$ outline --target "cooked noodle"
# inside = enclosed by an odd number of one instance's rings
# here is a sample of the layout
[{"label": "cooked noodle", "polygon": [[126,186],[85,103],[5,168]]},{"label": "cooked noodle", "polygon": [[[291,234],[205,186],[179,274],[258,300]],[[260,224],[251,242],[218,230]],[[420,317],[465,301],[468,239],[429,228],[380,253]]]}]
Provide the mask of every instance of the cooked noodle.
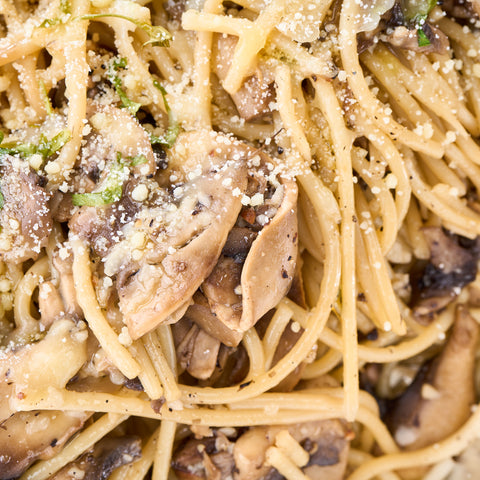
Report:
[{"label": "cooked noodle", "polygon": [[478,350],[480,293],[477,265],[480,254],[480,9],[477,2],[315,0],[205,1],[58,0],[33,2],[1,0],[0,49],[0,315],[0,477],[35,480],[72,478],[238,480],[263,478],[381,480],[475,478],[480,472],[478,433],[480,427]]}]

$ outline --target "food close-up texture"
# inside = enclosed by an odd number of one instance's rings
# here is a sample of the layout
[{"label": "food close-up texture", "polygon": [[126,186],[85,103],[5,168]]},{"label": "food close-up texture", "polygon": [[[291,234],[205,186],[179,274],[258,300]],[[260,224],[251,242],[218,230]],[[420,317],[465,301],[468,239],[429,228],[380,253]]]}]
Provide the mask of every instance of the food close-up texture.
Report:
[{"label": "food close-up texture", "polygon": [[480,253],[480,1],[463,0],[0,0],[0,480],[463,480],[480,478],[480,275],[477,270]]}]

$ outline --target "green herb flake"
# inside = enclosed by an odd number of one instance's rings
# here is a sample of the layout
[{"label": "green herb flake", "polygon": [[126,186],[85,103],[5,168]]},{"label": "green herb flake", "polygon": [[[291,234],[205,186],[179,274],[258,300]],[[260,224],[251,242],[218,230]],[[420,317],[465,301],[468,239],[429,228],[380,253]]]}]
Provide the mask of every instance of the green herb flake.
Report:
[{"label": "green herb flake", "polygon": [[180,126],[172,112],[166,97],[167,93],[164,87],[155,79],[153,81],[154,86],[160,91],[162,96],[166,112],[167,112],[169,122],[167,130],[163,136],[159,137],[151,134],[150,136],[150,140],[152,144],[159,144],[165,146],[169,148],[172,147],[176,140],[180,131]]},{"label": "green herb flake", "polygon": [[125,174],[125,165],[121,158],[121,154],[117,153],[116,161],[112,163],[111,169],[104,182],[102,191],[98,192],[78,194],[72,194],[72,203],[76,206],[102,206],[110,204],[120,200],[123,190],[123,185]]},{"label": "green herb flake", "polygon": [[71,138],[71,134],[68,129],[64,129],[54,136],[51,140],[43,139],[40,144],[38,148],[38,152],[44,157],[48,157],[52,155],[62,148]]},{"label": "green herb flake", "polygon": [[136,114],[142,105],[129,99],[122,87],[122,83],[120,77],[114,74],[118,71],[127,67],[127,62],[126,58],[116,58],[113,62],[109,72],[108,77],[121,101],[122,107],[127,109],[132,115],[136,115]]},{"label": "green herb flake", "polygon": [[64,15],[68,15],[71,14],[71,4],[69,0],[60,0],[60,10]]},{"label": "green herb flake", "polygon": [[427,46],[431,45],[431,43],[424,31],[424,30],[420,28],[420,29],[417,30],[418,42],[418,46],[421,47]]},{"label": "green herb flake", "polygon": [[59,24],[63,22],[58,18],[54,18],[52,19],[45,19],[39,26],[39,28],[48,28]]},{"label": "green herb flake", "polygon": [[131,162],[130,163],[131,166],[136,166],[144,164],[148,162],[148,159],[142,154],[140,154],[130,158]]},{"label": "green herb flake", "polygon": [[0,191],[0,209],[2,209],[4,205],[4,197],[2,193]]},{"label": "green herb flake", "polygon": [[17,143],[11,142],[5,143],[1,143],[3,140],[3,135],[0,141],[0,155],[8,154],[13,155],[17,154],[23,157],[27,157],[36,154],[40,154],[45,159],[49,157],[55,153],[67,143],[71,138],[71,134],[68,129],[65,129],[56,134],[50,141],[43,133],[40,137],[39,144],[27,143]]},{"label": "green herb flake", "polygon": [[100,18],[112,17],[115,18],[120,18],[131,22],[141,29],[149,36],[149,40],[144,45],[150,44],[156,46],[169,47],[172,36],[168,30],[161,26],[152,26],[151,24],[137,20],[137,19],[119,14],[111,13],[106,13],[104,14],[89,14],[78,17],[78,20],[94,20]]},{"label": "green herb flake", "polygon": [[69,0],[60,0],[60,5],[59,7],[60,15],[61,16],[49,19],[45,19],[39,26],[41,28],[47,28],[51,27],[65,23],[67,19],[64,17],[71,15],[71,4]]},{"label": "green herb flake", "polygon": [[437,5],[437,0],[402,0],[401,5],[402,11],[405,21],[410,24],[421,25],[427,18],[432,9]]},{"label": "green herb flake", "polygon": [[49,116],[53,114],[53,109],[52,105],[48,96],[48,92],[47,91],[44,83],[43,80],[39,80],[39,84],[40,92],[43,98],[44,102],[45,109],[47,113]]}]

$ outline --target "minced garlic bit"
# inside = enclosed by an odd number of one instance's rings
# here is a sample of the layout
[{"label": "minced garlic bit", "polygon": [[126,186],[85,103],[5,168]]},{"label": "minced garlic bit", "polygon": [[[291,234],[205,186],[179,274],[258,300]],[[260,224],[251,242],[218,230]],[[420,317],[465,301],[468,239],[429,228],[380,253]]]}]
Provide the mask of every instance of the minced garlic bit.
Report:
[{"label": "minced garlic bit", "polygon": [[121,344],[127,347],[132,345],[132,340],[129,333],[128,329],[125,325],[125,327],[122,327],[121,333],[118,335],[118,339]]},{"label": "minced garlic bit", "polygon": [[132,199],[136,201],[141,202],[145,201],[148,197],[149,192],[147,186],[144,184],[138,184],[133,190],[131,196],[132,194]]}]

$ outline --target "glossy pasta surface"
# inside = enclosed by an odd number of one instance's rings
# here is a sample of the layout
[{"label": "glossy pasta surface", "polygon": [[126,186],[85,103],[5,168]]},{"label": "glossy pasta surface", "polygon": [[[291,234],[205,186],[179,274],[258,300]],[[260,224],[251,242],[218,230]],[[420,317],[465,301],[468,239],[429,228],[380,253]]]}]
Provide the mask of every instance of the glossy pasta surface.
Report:
[{"label": "glossy pasta surface", "polygon": [[480,284],[477,268],[480,252],[480,11],[477,1],[387,0],[237,0],[152,0],[0,0],[0,479],[301,480],[456,480],[480,476],[478,432]]}]

